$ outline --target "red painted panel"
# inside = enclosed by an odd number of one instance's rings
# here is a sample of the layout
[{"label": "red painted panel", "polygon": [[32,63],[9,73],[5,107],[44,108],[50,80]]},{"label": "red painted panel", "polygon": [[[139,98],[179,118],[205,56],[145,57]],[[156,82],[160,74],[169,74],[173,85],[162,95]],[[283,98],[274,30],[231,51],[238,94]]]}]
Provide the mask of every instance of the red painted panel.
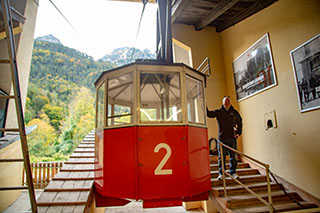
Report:
[{"label": "red painted panel", "polygon": [[211,187],[210,166],[209,159],[209,152],[208,141],[207,130],[206,128],[194,127],[188,126],[188,133],[189,155],[189,160],[190,164],[189,166],[190,172],[191,192],[192,196],[199,194],[206,191],[209,191]]},{"label": "red painted panel", "polygon": [[107,196],[113,197],[124,198],[136,199],[137,193],[137,175],[136,142],[136,127],[124,127],[126,128],[105,129],[104,132],[104,182],[102,195]]},{"label": "red painted panel", "polygon": [[117,198],[102,196],[99,192],[95,190],[95,199],[96,207],[100,207],[117,206],[123,206],[129,203],[130,203],[130,201],[125,199]]},{"label": "red painted panel", "polygon": [[[186,132],[186,127],[182,126],[180,127],[162,126],[160,127],[139,127],[138,136],[138,160],[139,168],[138,166],[139,174],[139,198],[144,199],[158,199],[167,198],[184,197],[189,195],[188,163],[188,154]],[[172,174],[155,174],[156,169],[162,160],[164,160],[166,155],[170,155],[161,170],[172,170]],[[167,144],[169,148],[165,148],[163,144]],[[155,151],[155,150],[158,145],[159,150]],[[172,150],[170,154],[168,149]]]},{"label": "red painted panel", "polygon": [[[95,153],[95,166],[94,164],[95,169],[94,174],[95,172],[95,186],[99,188],[102,188],[103,186],[103,144],[103,135],[104,131],[102,130],[100,131],[96,131],[95,136],[95,148],[96,146]],[[100,155],[100,157],[99,158],[99,153]],[[98,152],[102,152],[102,153],[100,153]]]}]

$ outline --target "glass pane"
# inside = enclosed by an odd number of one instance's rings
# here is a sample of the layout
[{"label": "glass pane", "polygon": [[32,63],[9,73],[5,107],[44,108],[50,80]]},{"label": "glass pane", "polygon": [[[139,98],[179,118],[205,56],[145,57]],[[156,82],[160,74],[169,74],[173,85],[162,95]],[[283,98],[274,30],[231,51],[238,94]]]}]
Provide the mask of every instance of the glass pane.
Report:
[{"label": "glass pane", "polygon": [[105,126],[103,125],[104,111],[104,103],[105,85],[104,83],[98,88],[97,99],[97,128]]},{"label": "glass pane", "polygon": [[205,117],[204,108],[205,110],[204,103],[204,96],[202,82],[189,76],[186,76],[187,99],[188,121],[192,123],[199,123],[204,124],[205,122]]},{"label": "glass pane", "polygon": [[108,80],[108,107],[107,122],[108,126],[112,126],[125,124],[129,124],[133,123],[133,72],[113,78]]},{"label": "glass pane", "polygon": [[180,80],[180,75],[178,72],[166,73],[154,73],[140,72],[140,93],[141,97],[140,118],[142,122],[177,121],[182,121],[181,110]]}]

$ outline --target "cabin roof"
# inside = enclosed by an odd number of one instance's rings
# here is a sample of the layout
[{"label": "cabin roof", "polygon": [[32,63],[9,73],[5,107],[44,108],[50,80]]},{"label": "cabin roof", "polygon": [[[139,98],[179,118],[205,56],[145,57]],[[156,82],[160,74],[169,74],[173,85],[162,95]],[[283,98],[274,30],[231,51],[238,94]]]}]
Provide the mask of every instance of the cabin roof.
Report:
[{"label": "cabin roof", "polygon": [[163,66],[176,66],[185,67],[205,77],[206,77],[206,75],[195,69],[183,63],[174,63],[166,62],[158,60],[152,59],[137,59],[135,62],[128,64],[102,72],[95,82],[95,86],[97,86],[98,83],[103,76],[107,73],[117,71],[124,68],[136,65],[146,65]]}]

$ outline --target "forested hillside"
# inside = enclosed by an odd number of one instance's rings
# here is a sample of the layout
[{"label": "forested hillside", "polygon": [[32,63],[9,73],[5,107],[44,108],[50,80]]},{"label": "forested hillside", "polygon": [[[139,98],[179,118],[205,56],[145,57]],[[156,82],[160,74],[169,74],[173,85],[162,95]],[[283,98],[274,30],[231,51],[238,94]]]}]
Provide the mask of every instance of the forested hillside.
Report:
[{"label": "forested hillside", "polygon": [[74,49],[62,45],[58,39],[50,35],[35,40],[30,73],[28,91],[26,103],[25,120],[27,126],[34,125],[38,126],[32,133],[28,135],[28,144],[30,152],[31,161],[45,161],[62,160],[67,159],[75,147],[79,144],[83,137],[89,133],[94,128],[95,116],[95,93],[94,82],[101,72],[120,65],[111,61],[95,60],[91,57]]}]

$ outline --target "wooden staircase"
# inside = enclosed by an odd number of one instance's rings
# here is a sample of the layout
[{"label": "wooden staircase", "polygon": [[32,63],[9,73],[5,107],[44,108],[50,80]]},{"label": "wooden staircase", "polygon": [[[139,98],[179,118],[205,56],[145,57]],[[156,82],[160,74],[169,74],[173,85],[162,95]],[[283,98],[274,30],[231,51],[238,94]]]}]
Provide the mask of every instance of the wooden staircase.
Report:
[{"label": "wooden staircase", "polygon": [[[210,156],[211,164],[211,178],[212,186],[210,198],[218,207],[219,212],[252,212],[256,213],[265,212],[269,212],[269,208],[265,205],[257,198],[242,187],[229,177],[226,177],[226,185],[227,197],[224,196],[224,192],[223,181],[217,179],[218,175],[218,167],[217,156]],[[316,205],[305,201],[295,192],[291,192],[284,188],[282,184],[278,184],[271,180],[272,203],[276,212],[282,212],[305,209],[310,209],[304,212],[320,212],[320,208]],[[258,169],[251,168],[248,163],[245,163],[238,161],[237,173],[240,181],[268,202],[268,194],[266,176],[260,173]],[[227,156],[226,169],[229,169],[229,162]]]},{"label": "wooden staircase", "polygon": [[94,130],[85,137],[71,156],[68,161],[65,162],[59,173],[56,174],[37,200],[38,210],[39,213],[44,212],[71,212],[76,213],[89,212],[92,196],[92,190],[94,179],[94,163],[95,137]]}]

